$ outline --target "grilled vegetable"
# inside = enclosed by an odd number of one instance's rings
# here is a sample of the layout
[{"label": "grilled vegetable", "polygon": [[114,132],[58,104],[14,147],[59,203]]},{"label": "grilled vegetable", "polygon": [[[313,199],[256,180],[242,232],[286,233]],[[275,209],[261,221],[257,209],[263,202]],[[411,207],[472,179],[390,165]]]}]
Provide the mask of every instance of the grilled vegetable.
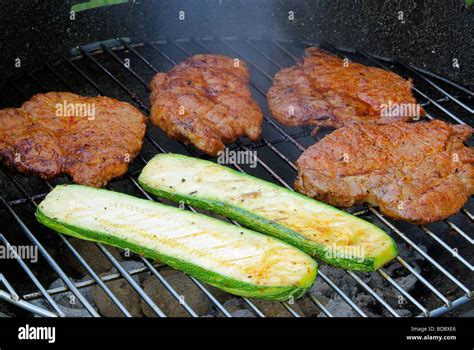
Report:
[{"label": "grilled vegetable", "polygon": [[276,239],[211,218],[150,201],[111,191],[76,185],[56,186],[39,206],[36,215],[37,219],[45,225],[59,232],[83,239],[110,244],[157,260],[191,275],[213,286],[237,295],[272,300],[285,300],[302,296],[312,284],[316,276],[317,266],[313,259],[294,247]]},{"label": "grilled vegetable", "polygon": [[374,225],[347,213],[276,185],[211,162],[175,154],[161,154],[154,157],[143,170],[139,178],[140,184],[148,191],[156,195],[176,201],[180,201],[230,217],[253,229],[279,238],[332,265],[352,270],[371,271],[378,269],[397,255],[397,248],[391,237]]}]

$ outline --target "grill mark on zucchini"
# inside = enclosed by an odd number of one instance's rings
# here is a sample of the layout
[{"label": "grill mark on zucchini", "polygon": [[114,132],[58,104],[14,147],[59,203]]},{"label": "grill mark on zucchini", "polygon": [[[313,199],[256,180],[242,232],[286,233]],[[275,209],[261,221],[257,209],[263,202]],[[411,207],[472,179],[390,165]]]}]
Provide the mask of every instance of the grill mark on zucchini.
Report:
[{"label": "grill mark on zucchini", "polygon": [[225,260],[219,257],[211,252],[200,249],[193,249],[184,243],[180,243],[175,239],[166,238],[162,237],[158,237],[157,235],[151,234],[144,230],[135,228],[133,226],[125,224],[118,224],[108,220],[99,220],[101,224],[107,225],[111,227],[119,228],[134,232],[139,234],[146,238],[150,239],[152,241],[156,241],[160,243],[180,250],[184,252],[199,256],[203,258],[208,256],[212,256],[214,261],[219,262],[220,264],[225,266]]},{"label": "grill mark on zucchini", "polygon": [[[370,271],[378,269],[397,255],[397,249],[395,243],[391,237],[375,225],[337,209],[271,183],[204,160],[175,154],[161,154],[154,157],[143,170],[138,180],[144,189],[155,195],[178,202],[182,202],[218,213],[238,221],[249,228],[277,237],[330,264],[347,269]],[[343,256],[350,249],[355,250],[366,250],[363,259],[356,251],[352,257]],[[177,181],[176,174],[186,181]]]},{"label": "grill mark on zucchini", "polygon": [[[318,267],[310,257],[283,242],[259,234],[218,220],[149,201],[114,192],[74,185],[56,187],[39,206],[36,213],[37,219],[43,224],[60,232],[80,238],[114,245],[157,260],[188,273],[204,282],[234,294],[270,300],[286,300],[302,296],[314,281]],[[186,229],[197,230],[190,235],[185,233]],[[76,199],[75,204],[69,199]]]}]

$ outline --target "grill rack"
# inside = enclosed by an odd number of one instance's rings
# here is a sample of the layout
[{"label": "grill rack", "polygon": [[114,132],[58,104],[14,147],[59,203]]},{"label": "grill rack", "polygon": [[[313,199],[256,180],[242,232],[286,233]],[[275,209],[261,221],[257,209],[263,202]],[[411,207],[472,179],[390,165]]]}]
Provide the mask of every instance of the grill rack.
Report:
[{"label": "grill rack", "polygon": [[[259,38],[240,39],[232,37],[221,38],[208,37],[167,40],[132,44],[128,39],[117,39],[113,45],[108,42],[95,47],[78,47],[74,57],[62,57],[60,61],[50,64],[30,73],[24,73],[4,83],[1,88],[13,89],[22,100],[28,99],[32,93],[53,90],[67,90],[81,94],[94,93],[118,98],[133,103],[148,115],[147,82],[152,74],[170,68],[185,57],[198,52],[221,53],[244,59],[251,70],[251,89],[264,111],[265,95],[275,71],[286,65],[293,64],[306,44],[321,46],[345,57],[352,57],[389,70],[402,69],[405,76],[416,78],[414,90],[425,109],[433,109],[449,122],[464,123],[471,119],[474,111],[467,103],[472,100],[473,92],[455,83],[419,68],[388,59],[353,50],[337,49],[326,43],[316,43],[293,40],[275,40]],[[93,317],[100,316],[80,291],[84,288],[97,284],[126,317],[132,315],[108,286],[108,282],[120,279],[125,279],[157,316],[167,316],[134,279],[136,275],[147,273],[156,277],[190,316],[199,316],[160,273],[161,265],[141,257],[136,258],[144,264],[141,268],[126,270],[105,245],[94,243],[117,271],[99,276],[64,235],[55,235],[56,239],[76,258],[90,277],[78,283],[60,265],[36,236],[17,207],[35,206],[48,192],[26,190],[21,176],[3,168],[3,175],[21,196],[6,200],[2,194],[0,209],[4,209],[28,240],[35,245],[52,270],[64,281],[65,286],[47,290],[27,263],[16,255],[16,260],[37,290],[19,294],[0,269],[0,299],[41,316],[66,316],[52,296],[70,291]],[[410,304],[422,316],[438,316],[472,300],[472,290],[461,279],[472,282],[473,266],[466,257],[445,241],[445,234],[427,226],[411,226],[408,230],[418,229],[417,235],[425,234],[439,248],[466,271],[467,276],[462,273],[452,273],[428,253],[397,223],[383,216],[375,207],[355,208],[353,213],[375,222],[400,242],[406,244],[430,266],[432,272],[422,273],[399,255],[392,264],[398,264],[408,271],[438,302],[434,307],[426,306],[424,302],[404,289],[384,268],[376,272]],[[295,174],[294,160],[313,140],[308,129],[283,127],[272,120],[268,113],[264,113],[264,127],[261,140],[257,143],[238,141],[229,148],[237,150],[254,150],[270,152],[279,162],[273,168],[259,153],[257,160],[259,170],[265,172],[269,179],[287,188],[292,189],[283,172],[273,169],[284,168]],[[178,145],[181,151],[198,157],[207,157],[193,149],[166,138],[157,128],[149,125],[144,142],[156,152],[176,151]],[[356,286],[369,295],[391,316],[400,317],[395,307],[387,302],[383,291],[377,291],[364,281],[364,274],[346,271]],[[326,273],[320,270],[317,283],[326,283],[360,316],[365,317],[369,314],[356,302]],[[442,223],[469,247],[473,244],[472,232],[468,234],[462,225],[448,217]],[[207,287],[193,277],[189,277],[222,316],[233,316]],[[123,178],[111,182],[109,186],[112,190],[117,183],[125,181],[144,197],[154,201],[139,185],[135,179],[142,167],[134,170],[133,166]],[[454,288],[452,293],[444,293],[429,280],[433,275],[433,270]],[[310,293],[307,297],[321,313],[329,317],[335,316],[318,297]],[[468,227],[473,227],[472,198],[458,216],[462,216]],[[254,300],[242,298],[249,310],[259,317],[266,315]],[[50,304],[50,311],[36,306],[30,302],[43,297]],[[53,183],[69,183],[65,176],[57,180],[42,181],[49,191],[53,188]],[[282,302],[289,316],[301,316],[289,302]],[[6,232],[0,232],[0,240],[7,249],[12,245]],[[45,74],[55,78],[57,85],[52,87],[39,77]],[[147,163],[143,150],[134,163]],[[64,70],[74,75],[78,82],[64,77]],[[123,56],[133,59],[131,66],[124,65]],[[104,78],[109,79],[109,88],[102,87]],[[25,91],[25,86],[19,83],[26,79],[30,91]],[[237,170],[246,171],[241,165],[232,164]],[[427,118],[434,119],[433,113],[427,113]],[[93,90],[82,91],[86,85]],[[88,73],[94,67],[96,75]],[[8,104],[0,101],[0,107],[4,107]],[[115,61],[115,69],[108,68]],[[171,142],[172,146],[161,146]],[[295,150],[289,152],[289,145]],[[319,132],[316,139],[322,136]],[[258,74],[263,80],[257,79]]]}]

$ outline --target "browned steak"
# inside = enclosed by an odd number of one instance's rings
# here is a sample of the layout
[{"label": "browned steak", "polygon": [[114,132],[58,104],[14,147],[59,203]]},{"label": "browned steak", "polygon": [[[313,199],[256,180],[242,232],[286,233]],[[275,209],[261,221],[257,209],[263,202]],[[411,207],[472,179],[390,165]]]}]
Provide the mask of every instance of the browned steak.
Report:
[{"label": "browned steak", "polygon": [[11,108],[0,110],[0,158],[3,163],[23,173],[35,175],[48,179],[64,173],[70,175],[75,183],[99,187],[105,185],[110,179],[122,175],[127,171],[129,162],[140,152],[146,127],[146,118],[139,110],[127,103],[106,97],[89,98],[66,92],[51,92],[35,95],[18,109]]},{"label": "browned steak", "polygon": [[338,57],[314,47],[305,49],[303,56],[296,65],[280,70],[274,77],[273,85],[267,93],[270,110],[274,118],[285,125],[294,126],[324,126],[337,128],[347,125],[371,123],[378,124],[384,124],[399,121],[407,121],[417,116],[417,111],[421,116],[425,113],[420,106],[418,111],[416,101],[412,94],[412,84],[410,80],[405,80],[396,74],[378,68],[366,66],[351,62],[346,62]]},{"label": "browned steak", "polygon": [[257,141],[260,135],[263,116],[259,106],[252,98],[248,88],[249,74],[245,63],[225,56],[205,54],[200,54],[191,57],[176,66],[168,72],[156,74],[150,83],[152,108],[150,118],[151,122],[161,128],[170,137],[192,144],[207,154],[215,156],[224,149],[225,145],[233,142],[241,136],[245,135],[253,141]]},{"label": "browned steak", "polygon": [[299,192],[335,206],[348,207],[365,202],[380,207],[381,212],[394,218],[420,224],[441,220],[457,212],[474,192],[474,149],[467,147],[462,143],[474,132],[470,127],[463,125],[451,125],[441,121],[411,123],[400,122],[381,126],[373,125],[363,125],[340,128],[306,150],[297,161],[298,175],[295,185]]}]

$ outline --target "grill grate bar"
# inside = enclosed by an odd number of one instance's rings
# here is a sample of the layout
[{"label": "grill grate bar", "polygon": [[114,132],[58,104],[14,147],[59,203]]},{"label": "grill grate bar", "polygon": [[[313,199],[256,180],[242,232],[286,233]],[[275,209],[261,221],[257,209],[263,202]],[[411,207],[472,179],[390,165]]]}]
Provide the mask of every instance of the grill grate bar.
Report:
[{"label": "grill grate bar", "polygon": [[188,276],[194,283],[194,284],[199,287],[213,303],[225,316],[229,318],[233,317],[229,311],[223,306],[207,288],[198,280],[192,276]]},{"label": "grill grate bar", "polygon": [[430,79],[426,77],[415,69],[397,60],[395,62],[403,67],[408,70],[414,73],[414,74],[422,79],[429,84],[442,93],[452,101],[454,102],[472,114],[474,114],[474,109],[470,107],[448,92]]},{"label": "grill grate bar", "polygon": [[71,291],[77,298],[90,314],[95,317],[101,317],[75,286],[74,284],[66,274],[51,256],[44,247],[37,239],[21,219],[2,197],[0,197],[0,200],[15,220],[19,225],[28,238],[38,247],[42,255],[56,272]]},{"label": "grill grate bar", "polygon": [[[427,95],[415,86],[413,86],[413,91],[414,91],[434,105],[454,120],[460,124],[466,124],[466,123],[444,107],[433,99]],[[387,70],[393,71],[391,68],[381,63],[363,52],[358,52],[362,55],[378,65],[383,68]],[[430,119],[434,119],[435,118],[431,117],[427,112],[426,114]],[[449,100],[449,96],[445,96],[448,98]]]},{"label": "grill grate bar", "polygon": [[472,223],[474,220],[474,215],[468,211],[464,208],[463,209],[462,207],[461,212],[464,214],[469,218]]},{"label": "grill grate bar", "polygon": [[286,302],[281,302],[281,303],[292,316],[296,318],[301,318],[301,315],[291,307],[290,303]]},{"label": "grill grate bar", "polygon": [[244,302],[250,307],[255,314],[259,317],[265,318],[266,316],[251,300],[247,298],[243,298]]},{"label": "grill grate bar", "polygon": [[355,311],[359,314],[359,316],[365,317],[369,317],[368,316],[358,305],[354,303],[350,297],[345,293],[328,277],[322,271],[318,271],[318,275],[333,289],[334,289],[339,296]]},{"label": "grill grate bar", "polygon": [[456,252],[458,251],[451,247],[442,240],[437,236],[429,229],[425,226],[421,226],[422,230],[431,237],[443,247],[448,253],[452,254],[453,257],[457,259],[472,271],[474,271],[474,267],[467,261],[461,256]]},{"label": "grill grate bar", "polygon": [[13,287],[6,278],[3,274],[0,274],[0,280],[4,286],[7,290],[11,297],[11,299],[16,301],[20,299],[17,293]]},{"label": "grill grate bar", "polygon": [[[462,230],[456,225],[450,221],[448,220],[444,220],[444,221],[451,229],[455,231],[464,238],[471,244],[474,244],[474,239],[470,237]],[[472,216],[472,214],[471,214],[466,210],[467,213]]]},{"label": "grill grate bar", "polygon": [[335,316],[316,298],[312,293],[308,293],[308,296],[317,307],[328,317],[332,318]]},{"label": "grill grate bar", "polygon": [[356,274],[352,271],[346,271],[347,274],[351,276],[354,280],[356,280],[358,284],[362,286],[365,290],[371,294],[373,298],[374,298],[382,305],[395,317],[400,317],[400,315],[382,298],[370,287]]},{"label": "grill grate bar", "polygon": [[[17,300],[10,294],[1,289],[0,290],[0,300],[3,300],[9,303],[19,307],[32,313],[44,317],[52,317],[50,318],[58,317],[58,315],[49,311],[36,306],[21,299]],[[0,282],[6,284],[8,283],[0,273]]]},{"label": "grill grate bar", "polygon": [[450,85],[467,94],[471,97],[474,97],[474,92],[459,84],[437,74],[429,71],[422,68],[411,65],[409,65],[410,67],[418,72],[422,73],[424,75],[434,78]]},{"label": "grill grate bar", "polygon": [[412,303],[422,312],[424,316],[429,316],[429,313],[427,309],[422,305],[409,293],[404,289],[397,283],[396,283],[382,268],[378,270],[378,273],[403,295],[404,297],[409,299],[411,303]]},{"label": "grill grate bar", "polygon": [[396,259],[399,263],[407,269],[420,281],[428,288],[448,307],[450,307],[451,303],[441,292],[428,281],[409,264],[402,258],[399,256],[397,256]]},{"label": "grill grate bar", "polygon": [[[92,278],[81,281],[73,283],[79,289],[83,289],[91,286],[98,285],[97,281]],[[111,282],[123,278],[119,272],[113,272],[100,277],[103,282]],[[53,295],[61,294],[70,290],[67,286],[57,287],[48,289],[47,293],[52,296]],[[41,292],[32,292],[27,294],[22,295],[22,298],[27,301],[37,299],[42,297]],[[148,271],[148,267],[141,267],[128,270],[128,273],[132,276],[139,275]]]},{"label": "grill grate bar", "polygon": [[126,270],[115,257],[111,254],[107,248],[105,248],[103,244],[97,242],[97,245],[101,251],[119,272],[135,290],[140,296],[157,315],[161,317],[167,317],[164,313],[156,304],[151,298],[143,289]]},{"label": "grill grate bar", "polygon": [[[63,241],[66,245],[71,251],[74,256],[78,259],[81,264],[91,275],[96,283],[103,289],[106,294],[110,296],[120,310],[124,312],[125,315],[129,314],[125,307],[123,305],[115,296],[110,290],[101,280],[93,270],[82,257],[68,241],[62,236],[60,236]],[[24,196],[28,199],[28,195],[18,183],[12,178],[8,176],[18,189],[22,192]],[[30,201],[36,208],[37,204],[36,201],[30,199]],[[46,181],[44,181],[50,189],[54,188]],[[27,266],[22,265],[23,269],[27,272]],[[69,288],[65,288],[65,290],[69,290],[74,291]],[[47,297],[48,301],[51,298]],[[68,287],[70,285],[66,284]],[[89,313],[91,311],[88,309]]]},{"label": "grill grate bar", "polygon": [[142,55],[132,46],[127,43],[121,39],[116,39],[118,40],[123,44],[125,48],[129,50],[137,56],[143,62],[148,66],[148,68],[155,72],[155,73],[159,73],[159,70],[146,58]]},{"label": "grill grate bar", "polygon": [[[58,305],[47,292],[47,291],[28,266],[21,258],[12,247],[4,235],[0,233],[0,239],[3,243],[7,249],[13,253],[15,258],[22,268],[27,274],[30,279],[36,286],[40,292],[56,312],[59,317],[64,317],[65,315]],[[19,298],[17,296],[16,301],[19,301]]]},{"label": "grill grate bar", "polygon": [[[14,200],[8,201],[8,203],[10,206],[14,206],[24,204],[30,201],[30,199],[35,200],[40,200],[46,197],[47,193],[43,193],[41,194],[32,196],[29,198],[22,198]],[[3,171],[2,173],[4,173]]]},{"label": "grill grate bar", "polygon": [[429,255],[426,253],[403,233],[394,226],[378,212],[378,211],[371,207],[368,209],[388,226],[390,227],[392,231],[396,233],[419,253],[425,258],[441,272],[453,282],[461,288],[466,294],[466,295],[471,296],[471,293],[469,289],[451,274],[443,267]]},{"label": "grill grate bar", "polygon": [[61,240],[65,244],[75,257],[86,270],[93,279],[111,299],[123,314],[127,317],[132,317],[131,313],[127,309],[123,304],[107,286],[102,280],[95,272],[85,260],[77,251],[72,245],[63,235],[59,235]]}]

